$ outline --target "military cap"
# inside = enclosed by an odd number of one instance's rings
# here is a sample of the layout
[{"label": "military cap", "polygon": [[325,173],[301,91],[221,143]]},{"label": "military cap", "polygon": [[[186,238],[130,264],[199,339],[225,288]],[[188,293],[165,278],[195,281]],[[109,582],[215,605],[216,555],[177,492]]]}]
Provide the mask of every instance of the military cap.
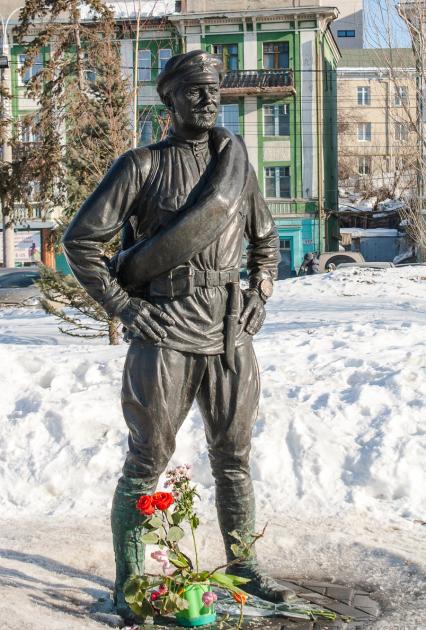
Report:
[{"label": "military cap", "polygon": [[165,95],[179,85],[191,83],[203,83],[216,82],[220,83],[223,77],[223,65],[222,60],[218,57],[201,50],[195,50],[190,52],[176,55],[170,58],[162,71],[158,76],[157,81],[157,90],[160,97],[163,101]]}]

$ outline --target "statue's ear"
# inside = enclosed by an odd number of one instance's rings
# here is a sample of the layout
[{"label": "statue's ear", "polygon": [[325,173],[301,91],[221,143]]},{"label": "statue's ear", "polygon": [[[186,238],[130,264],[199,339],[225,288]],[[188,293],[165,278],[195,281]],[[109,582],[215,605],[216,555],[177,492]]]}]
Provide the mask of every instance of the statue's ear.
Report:
[{"label": "statue's ear", "polygon": [[166,106],[169,111],[173,113],[174,113],[175,110],[172,98],[171,99],[170,93],[163,95],[163,102]]}]

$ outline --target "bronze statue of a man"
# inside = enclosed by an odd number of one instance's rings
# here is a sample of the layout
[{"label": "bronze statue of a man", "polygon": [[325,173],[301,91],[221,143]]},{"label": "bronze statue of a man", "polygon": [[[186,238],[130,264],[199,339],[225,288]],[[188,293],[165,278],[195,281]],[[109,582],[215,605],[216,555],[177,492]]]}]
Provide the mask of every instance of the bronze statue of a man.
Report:
[{"label": "bronze statue of a man", "polygon": [[[255,531],[254,496],[249,464],[251,433],[257,414],[259,395],[259,376],[251,338],[260,329],[265,317],[264,304],[271,293],[279,260],[279,240],[271,214],[260,192],[242,138],[215,126],[220,100],[220,84],[223,70],[220,59],[200,50],[173,56],[158,77],[157,91],[171,114],[172,130],[164,142],[126,152],[116,162],[74,218],[62,240],[73,273],[90,295],[124,323],[130,343],[123,375],[122,408],[129,431],[129,449],[113,501],[111,522],[117,571],[115,589],[117,611],[129,622],[133,617],[125,602],[122,587],[128,576],[144,571],[144,545],[140,543],[141,521],[134,504],[140,495],[153,492],[175,449],[175,436],[196,399],[204,420],[210,462],[216,485],[216,506],[228,560],[233,560],[231,530]],[[232,567],[232,572],[251,579],[244,588],[248,592],[278,603],[292,595],[260,570],[254,553],[252,559]],[[112,261],[105,258],[102,247],[122,229],[123,249]],[[250,288],[240,291],[239,274],[245,238],[248,242],[247,265]]]}]

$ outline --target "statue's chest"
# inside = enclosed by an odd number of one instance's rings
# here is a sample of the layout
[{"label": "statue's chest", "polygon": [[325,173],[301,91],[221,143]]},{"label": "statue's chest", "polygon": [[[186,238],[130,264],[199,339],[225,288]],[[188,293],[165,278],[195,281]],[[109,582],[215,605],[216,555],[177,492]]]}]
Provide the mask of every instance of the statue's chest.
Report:
[{"label": "statue's chest", "polygon": [[180,211],[196,202],[203,184],[203,180],[208,176],[209,165],[208,160],[210,156],[200,157],[194,156],[192,151],[175,147],[171,147],[158,152],[157,156],[153,156],[153,164],[156,172],[151,172],[146,186],[136,212],[138,225],[138,235],[143,234],[149,237],[159,228],[167,225]]}]

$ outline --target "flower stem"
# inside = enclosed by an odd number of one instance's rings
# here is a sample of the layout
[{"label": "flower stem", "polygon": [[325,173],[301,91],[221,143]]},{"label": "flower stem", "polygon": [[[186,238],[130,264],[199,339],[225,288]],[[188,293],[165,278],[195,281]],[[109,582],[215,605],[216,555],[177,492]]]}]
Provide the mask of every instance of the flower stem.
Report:
[{"label": "flower stem", "polygon": [[199,573],[199,563],[197,547],[196,543],[195,532],[193,527],[191,523],[191,532],[193,541],[195,557],[196,567],[196,572]]},{"label": "flower stem", "polygon": [[240,630],[241,626],[242,626],[243,618],[243,605],[241,602],[240,607],[240,613],[238,621],[236,628],[236,630]]}]

